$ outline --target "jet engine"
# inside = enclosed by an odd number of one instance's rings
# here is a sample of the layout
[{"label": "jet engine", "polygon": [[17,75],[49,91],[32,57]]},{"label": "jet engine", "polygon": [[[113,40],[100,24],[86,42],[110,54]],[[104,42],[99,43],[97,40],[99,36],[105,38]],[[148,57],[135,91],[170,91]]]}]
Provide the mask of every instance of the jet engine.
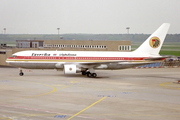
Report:
[{"label": "jet engine", "polygon": [[64,74],[74,74],[82,71],[81,70],[79,67],[78,69],[76,65],[64,65]]}]

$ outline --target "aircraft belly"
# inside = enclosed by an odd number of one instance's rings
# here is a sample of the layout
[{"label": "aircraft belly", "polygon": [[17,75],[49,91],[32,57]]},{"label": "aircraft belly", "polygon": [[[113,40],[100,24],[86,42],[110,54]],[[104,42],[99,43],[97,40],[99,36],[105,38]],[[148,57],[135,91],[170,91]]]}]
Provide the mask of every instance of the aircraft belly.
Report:
[{"label": "aircraft belly", "polygon": [[17,67],[31,69],[54,69],[55,68],[55,64],[57,63],[22,63],[24,62],[19,63],[13,62],[15,63],[10,63],[10,65]]}]

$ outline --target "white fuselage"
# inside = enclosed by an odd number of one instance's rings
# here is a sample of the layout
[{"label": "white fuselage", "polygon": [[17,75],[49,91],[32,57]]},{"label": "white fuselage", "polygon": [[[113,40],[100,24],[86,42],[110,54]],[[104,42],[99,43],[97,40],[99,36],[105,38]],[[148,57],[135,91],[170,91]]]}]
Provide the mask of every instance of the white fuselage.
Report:
[{"label": "white fuselage", "polygon": [[[125,61],[123,62],[126,63],[135,63],[133,62],[148,63],[143,60],[143,59],[151,57],[148,55],[137,55],[136,53],[132,52],[106,52],[88,51],[21,51],[23,52],[19,52],[12,55],[14,56],[8,58],[7,61],[10,64],[17,67],[32,69],[63,69],[63,65],[66,64],[72,64],[72,63],[78,66],[81,64],[85,63],[88,64],[96,63],[97,65],[96,65],[95,69],[122,69],[128,67],[133,67],[132,64],[124,66],[126,65],[123,65],[122,67],[121,62]],[[113,64],[113,62],[117,62],[118,60],[120,63],[121,64]],[[110,63],[108,64],[102,64],[103,62],[106,63]],[[100,65],[97,63],[101,63],[101,65]]]}]

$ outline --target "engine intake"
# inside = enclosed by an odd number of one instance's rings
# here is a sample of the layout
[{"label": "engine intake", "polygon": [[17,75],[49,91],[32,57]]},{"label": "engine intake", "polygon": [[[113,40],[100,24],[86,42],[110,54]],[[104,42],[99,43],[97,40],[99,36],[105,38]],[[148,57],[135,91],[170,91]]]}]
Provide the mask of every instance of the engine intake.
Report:
[{"label": "engine intake", "polygon": [[64,74],[75,74],[82,71],[81,70],[79,67],[78,69],[76,65],[64,65]]}]

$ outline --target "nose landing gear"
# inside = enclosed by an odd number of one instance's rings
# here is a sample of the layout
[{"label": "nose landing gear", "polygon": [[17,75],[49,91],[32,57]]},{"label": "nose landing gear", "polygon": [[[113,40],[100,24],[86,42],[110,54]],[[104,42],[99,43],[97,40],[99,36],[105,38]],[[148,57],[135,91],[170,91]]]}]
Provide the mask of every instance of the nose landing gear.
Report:
[{"label": "nose landing gear", "polygon": [[25,74],[23,72],[20,68],[20,72],[19,75],[22,76]]}]

